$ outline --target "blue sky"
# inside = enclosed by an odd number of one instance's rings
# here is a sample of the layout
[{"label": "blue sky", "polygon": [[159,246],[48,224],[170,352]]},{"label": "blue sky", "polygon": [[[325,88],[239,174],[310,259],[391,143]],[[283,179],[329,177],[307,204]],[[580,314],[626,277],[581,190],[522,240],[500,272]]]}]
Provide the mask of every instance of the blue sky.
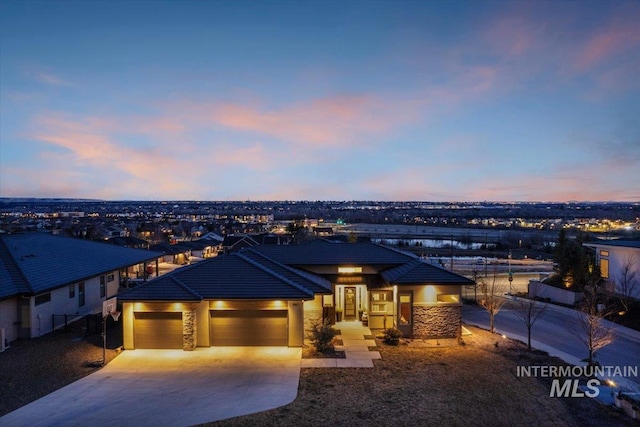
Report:
[{"label": "blue sky", "polygon": [[392,1],[253,2],[191,1],[1,1],[0,11],[0,195],[6,197],[73,197],[106,199],[297,200],[566,201],[640,200],[640,1]]}]

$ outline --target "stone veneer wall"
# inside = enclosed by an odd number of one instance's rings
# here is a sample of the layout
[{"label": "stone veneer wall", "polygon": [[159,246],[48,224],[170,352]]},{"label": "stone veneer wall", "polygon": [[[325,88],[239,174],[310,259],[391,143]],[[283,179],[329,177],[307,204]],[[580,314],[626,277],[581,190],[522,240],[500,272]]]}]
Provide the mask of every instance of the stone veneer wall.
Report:
[{"label": "stone veneer wall", "polygon": [[427,305],[423,306],[417,305],[413,305],[413,330],[414,338],[442,338],[449,337],[453,338],[458,336],[459,328],[461,324],[462,308],[460,305]]},{"label": "stone veneer wall", "polygon": [[197,321],[196,310],[182,311],[183,331],[183,350],[187,351],[191,351],[195,349],[197,345]]}]

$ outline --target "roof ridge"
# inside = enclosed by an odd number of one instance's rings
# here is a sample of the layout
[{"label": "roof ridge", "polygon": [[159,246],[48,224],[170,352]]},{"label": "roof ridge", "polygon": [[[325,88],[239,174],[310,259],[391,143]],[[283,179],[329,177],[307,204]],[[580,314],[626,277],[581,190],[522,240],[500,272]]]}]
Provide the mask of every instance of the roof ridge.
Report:
[{"label": "roof ridge", "polygon": [[[276,272],[263,265],[247,256],[239,252],[235,254],[236,256],[269,274],[281,280],[299,290],[307,294],[312,297],[314,296],[314,293],[308,289],[296,283]],[[267,257],[267,258],[276,264],[283,266],[282,264]]]},{"label": "roof ridge", "polygon": [[256,255],[268,260],[282,267],[286,270],[301,277],[305,279],[313,282],[319,285],[325,285],[314,279],[319,278],[319,277],[311,273],[306,272],[303,270],[296,269],[285,264],[283,264],[266,255],[254,250],[254,248],[247,248],[240,252],[250,252]]},{"label": "roof ridge", "polygon": [[407,252],[401,250],[396,248],[384,245],[380,244],[382,243],[369,242],[370,244],[402,255],[406,256],[411,259],[421,259],[417,255]]},{"label": "roof ridge", "polygon": [[190,293],[194,296],[203,300],[204,298],[197,292],[183,282],[174,275],[173,275],[169,278],[172,280],[181,287],[185,290]]}]

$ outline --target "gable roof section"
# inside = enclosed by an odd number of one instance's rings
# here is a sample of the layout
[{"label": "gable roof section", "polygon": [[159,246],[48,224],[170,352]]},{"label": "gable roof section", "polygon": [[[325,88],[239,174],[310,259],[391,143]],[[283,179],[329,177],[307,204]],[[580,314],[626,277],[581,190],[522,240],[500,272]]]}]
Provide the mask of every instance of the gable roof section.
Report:
[{"label": "gable roof section", "polygon": [[474,283],[473,280],[445,269],[425,262],[419,259],[416,259],[406,264],[381,272],[383,279],[390,284],[404,285],[415,284],[425,284],[429,283],[438,284],[465,285],[470,285]]},{"label": "gable roof section", "polygon": [[303,275],[272,260],[260,259],[257,254],[250,255],[235,253],[206,260],[174,271],[135,288],[119,296],[120,301],[154,301],[169,300],[198,301],[204,299],[218,299],[222,300],[239,299],[312,299],[315,293],[325,289],[317,280],[313,281]]},{"label": "gable roof section", "polygon": [[331,242],[321,239],[298,245],[262,245],[251,249],[261,253],[279,262],[290,266],[297,265],[344,265],[348,264],[371,265],[386,265],[391,266],[400,265],[417,258],[411,254],[405,253],[374,243],[351,243]]},{"label": "gable roof section", "polygon": [[332,289],[331,282],[314,274],[290,267],[275,261],[262,254],[251,249],[247,249],[238,253],[245,258],[251,259],[275,272],[283,277],[295,282],[301,282],[308,289],[316,293],[323,293],[328,294],[332,293]]},{"label": "gable roof section", "polygon": [[[20,294],[36,294],[49,291],[60,287],[133,265],[157,259],[161,254],[139,249],[124,248],[109,244],[59,236],[35,232],[0,236],[4,248],[1,252],[3,269],[8,269],[12,278],[9,286],[5,288],[3,280],[0,290],[0,299]],[[25,279],[22,284],[20,278]]]}]

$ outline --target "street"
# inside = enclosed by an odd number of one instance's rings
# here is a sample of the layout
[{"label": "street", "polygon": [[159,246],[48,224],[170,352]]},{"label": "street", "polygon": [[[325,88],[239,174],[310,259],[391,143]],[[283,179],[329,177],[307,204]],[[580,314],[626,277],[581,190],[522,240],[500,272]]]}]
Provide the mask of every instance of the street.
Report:
[{"label": "street", "polygon": [[[589,355],[586,347],[574,332],[579,330],[578,321],[574,313],[567,309],[559,309],[549,306],[533,326],[532,331],[532,347],[546,351],[572,364],[579,364]],[[640,334],[636,331],[622,334],[619,329],[615,328],[613,342],[600,350],[596,354],[596,360],[603,366],[638,366],[640,361]],[[496,332],[504,334],[508,337],[518,339],[526,343],[527,330],[523,321],[517,317],[512,306],[505,305],[495,317],[495,324]],[[463,321],[467,324],[475,325],[487,329],[489,325],[489,313],[482,307],[466,304],[463,307]],[[636,388],[640,383],[640,377],[631,377],[627,379],[634,381]]]}]

